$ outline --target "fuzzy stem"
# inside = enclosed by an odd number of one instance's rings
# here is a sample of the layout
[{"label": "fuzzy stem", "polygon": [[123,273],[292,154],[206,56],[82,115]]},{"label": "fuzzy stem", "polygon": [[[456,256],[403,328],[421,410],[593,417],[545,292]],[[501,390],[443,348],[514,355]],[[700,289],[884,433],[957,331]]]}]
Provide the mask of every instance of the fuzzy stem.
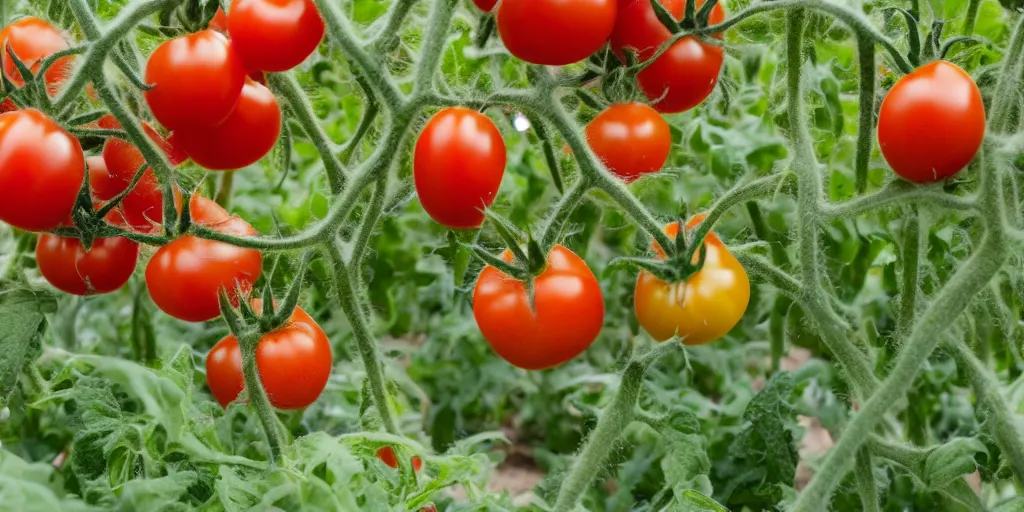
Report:
[{"label": "fuzzy stem", "polygon": [[542,249],[547,253],[557,243],[564,231],[565,226],[572,214],[585,199],[587,193],[590,189],[589,182],[584,179],[578,179],[563,196],[549,215],[549,222],[540,239]]},{"label": "fuzzy stem", "polygon": [[860,71],[860,110],[855,165],[855,185],[857,193],[861,194],[867,189],[868,170],[872,149],[872,143],[874,131],[874,113],[876,86],[875,55],[875,43],[867,38],[859,37],[858,42],[858,52]]},{"label": "fuzzy stem", "polygon": [[911,207],[904,219],[903,258],[903,264],[901,282],[900,302],[897,331],[897,339],[903,339],[908,335],[915,320],[919,283],[920,252],[928,231],[922,229],[920,216],[916,207]]},{"label": "fuzzy stem", "polygon": [[863,512],[880,512],[877,486],[875,480],[871,452],[866,448],[862,448],[857,456],[856,465],[856,478],[857,490],[861,500]]},{"label": "fuzzy stem", "polygon": [[267,76],[268,83],[275,92],[283,97],[288,104],[294,116],[318,152],[326,170],[332,193],[337,194],[344,188],[346,181],[346,176],[344,167],[336,155],[332,144],[326,133],[320,125],[312,106],[297,81],[291,73],[272,73]]},{"label": "fuzzy stem", "polygon": [[974,34],[975,27],[982,0],[969,0],[965,16],[963,31],[963,36],[970,36]]},{"label": "fuzzy stem", "polygon": [[278,429],[276,415],[262,384],[256,360],[256,351],[260,338],[258,332],[236,333],[242,356],[242,369],[250,407],[255,409],[265,432],[270,450],[270,464],[276,464],[281,458],[282,443]]},{"label": "fuzzy stem", "polygon": [[454,11],[455,0],[433,0],[432,12],[429,21],[429,27],[424,40],[419,62],[417,66],[413,91],[414,96],[431,91],[431,83],[435,75],[444,52],[444,47]]}]

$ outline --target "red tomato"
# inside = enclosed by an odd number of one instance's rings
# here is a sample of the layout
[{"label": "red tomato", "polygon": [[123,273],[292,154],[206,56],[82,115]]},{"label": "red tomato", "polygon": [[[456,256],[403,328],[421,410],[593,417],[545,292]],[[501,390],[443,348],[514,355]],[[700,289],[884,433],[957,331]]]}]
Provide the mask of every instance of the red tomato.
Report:
[{"label": "red tomato", "polygon": [[[183,236],[158,250],[149,263],[146,270],[146,281],[150,295],[160,309],[178,319],[195,322],[210,320],[220,316],[218,294],[220,289],[225,288],[233,302],[237,301],[236,284],[246,293],[262,273],[262,257],[260,251],[241,248],[224,243],[202,239],[192,236]],[[229,214],[212,200],[194,195],[190,209],[193,222],[227,234],[244,237],[257,235],[256,231],[241,218]]]},{"label": "red tomato", "polygon": [[925,65],[900,79],[892,88],[882,103],[878,121],[878,135],[881,152],[894,171],[904,179],[917,183],[928,183],[940,181],[956,174],[973,160],[983,141],[986,125],[986,117],[981,93],[972,78],[957,65],[944,61],[936,61]]},{"label": "red tomato", "polygon": [[[750,286],[748,277],[742,266],[714,233],[708,233],[705,238],[706,254],[703,268],[684,282],[670,283],[662,281],[648,271],[641,271],[637,281],[634,300],[635,311],[640,325],[657,341],[666,341],[678,333],[685,345],[700,345],[719,339],[735,327],[744,315],[750,299]],[[673,223],[665,227],[665,231],[672,239],[679,233],[679,223]],[[687,229],[694,229],[707,215],[702,214],[694,217],[687,225]],[[665,257],[662,250],[656,243],[654,249],[660,256]],[[699,254],[694,254],[694,261],[699,260]]]},{"label": "red tomato", "polygon": [[139,253],[139,246],[136,242],[120,237],[95,239],[87,252],[78,239],[61,237],[49,234],[41,234],[36,245],[36,256],[40,272],[47,281],[56,288],[66,293],[77,295],[89,295],[107,293],[118,290],[128,282],[135,269]]},{"label": "red tomato", "polygon": [[214,16],[210,21],[208,27],[209,29],[224,33],[228,31],[228,21],[226,13],[224,12],[222,8],[218,8]]},{"label": "red tomato", "polygon": [[207,127],[217,125],[225,120],[237,104],[246,76],[246,72],[242,61],[225,36],[213,30],[205,30],[166,41],[157,48],[150,57],[146,67],[145,81],[154,87],[145,93],[145,98],[154,116],[168,129]]},{"label": "red tomato", "polygon": [[249,69],[276,72],[286,71],[300,64],[315,51],[325,34],[325,25],[312,0],[233,0],[228,18],[228,29],[234,46],[245,62]]},{"label": "red tomato", "polygon": [[[151,167],[122,201],[120,209],[131,228],[139,232],[151,232],[161,225],[163,218],[163,197],[159,183]],[[145,162],[143,155],[134,145],[127,141],[111,137],[104,145],[103,156],[110,177],[119,187],[115,195],[129,186],[136,172]],[[187,156],[182,153],[179,147],[175,147],[170,141],[163,138],[149,124],[143,123],[144,131],[164,152],[171,164],[175,166],[187,160]],[[111,117],[104,117],[99,123],[101,127],[109,129],[120,129],[120,124]]]},{"label": "red tomato", "polygon": [[0,220],[18,228],[29,231],[45,231],[59,227],[71,214],[85,175],[85,160],[79,141],[40,111],[33,109],[25,109],[0,115]]},{"label": "red tomato", "polygon": [[654,109],[644,104],[634,103],[612,105],[598,115],[586,128],[586,134],[589,145],[609,170],[627,182],[633,181],[642,175],[660,171],[667,160],[671,147],[671,136],[668,124]]},{"label": "red tomato", "polygon": [[[638,81],[645,94],[650,100],[655,101],[654,106],[660,112],[673,113],[688,110],[700,104],[711,94],[717,82],[724,59],[724,50],[720,47],[706,44],[694,37],[687,37],[676,42],[653,63],[638,74]],[[659,21],[649,0],[625,0],[621,7],[611,39],[611,48],[624,60],[624,48],[628,47],[637,51],[641,61],[651,58],[661,44],[669,40],[673,36]],[[685,0],[662,0],[662,4],[677,19],[681,20],[685,10]],[[712,25],[724,22],[725,14],[719,2],[712,10],[709,21]],[[698,0],[697,6],[703,5],[703,1]]]},{"label": "red tomato", "polygon": [[[45,21],[34,17],[24,17],[6,26],[0,33],[0,45],[3,49],[3,72],[17,86],[22,86],[24,81],[8,49],[8,44],[15,55],[34,72],[38,71],[43,60],[50,55],[70,47],[63,33]],[[49,95],[56,95],[60,85],[68,77],[74,57],[69,56],[58,60],[45,73],[44,79]],[[10,103],[8,107],[13,110],[14,104]]]},{"label": "red tomato", "polygon": [[[556,244],[549,256],[547,268],[534,281],[534,305],[529,304],[525,284],[490,266],[485,268],[477,281],[473,297],[474,317],[484,337],[499,356],[518,367],[530,370],[538,370],[560,365],[579,355],[591,345],[601,330],[604,317],[603,297],[599,283],[584,261],[567,248]],[[506,261],[512,262],[512,254],[507,249],[503,256]]]},{"label": "red tomato", "polygon": [[461,107],[443,109],[428,121],[417,141],[414,157],[414,176],[417,193],[425,210],[436,222],[454,229],[478,228],[484,220],[483,209],[492,204],[500,187],[506,163],[506,148],[500,132],[491,120],[481,113]]},{"label": "red tomato", "polygon": [[[302,308],[296,307],[288,322],[278,329],[263,336],[258,343],[256,351],[256,362],[261,381],[272,406],[281,409],[300,409],[312,404],[325,388],[333,366],[330,341],[320,327]],[[207,383],[213,395],[224,408],[234,401],[244,388],[241,352],[237,337],[228,335],[217,343],[208,354],[206,362]],[[263,302],[254,299],[253,305],[258,312]]]},{"label": "red tomato", "polygon": [[281,123],[281,111],[273,94],[264,86],[248,80],[242,91],[240,100],[236,108],[222,124],[212,128],[182,129],[175,132],[175,142],[195,163],[212,170],[228,170],[242,168],[257,162],[272,149],[280,133]]},{"label": "red tomato", "polygon": [[[398,460],[393,448],[389,446],[381,447],[376,453],[376,456],[388,466],[392,468],[398,468]],[[413,456],[411,461],[414,471],[420,471],[422,467],[422,459],[417,456]]]},{"label": "red tomato", "polygon": [[616,0],[503,0],[497,10],[497,27],[503,43],[511,54],[527,62],[544,65],[566,65],[583,60],[601,48],[608,39],[615,24],[617,9]]},{"label": "red tomato", "polygon": [[473,2],[480,10],[488,13],[492,11],[497,3],[497,0],[473,0]]},{"label": "red tomato", "polygon": [[107,166],[102,156],[91,156],[86,158],[86,164],[89,172],[90,188],[92,192],[93,199],[97,201],[107,201],[113,198],[123,191],[125,187],[121,179],[110,174]]}]

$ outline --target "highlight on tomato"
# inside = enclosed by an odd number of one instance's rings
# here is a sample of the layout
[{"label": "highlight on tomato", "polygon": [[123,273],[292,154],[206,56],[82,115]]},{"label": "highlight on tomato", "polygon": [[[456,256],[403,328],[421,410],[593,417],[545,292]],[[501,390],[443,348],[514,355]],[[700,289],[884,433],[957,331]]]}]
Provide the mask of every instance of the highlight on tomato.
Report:
[{"label": "highlight on tomato", "polygon": [[[128,282],[135,270],[139,253],[139,244],[123,237],[100,238],[95,239],[88,250],[84,247],[79,239],[58,236],[44,233],[39,235],[36,246],[36,257],[39,270],[43,277],[54,287],[66,293],[83,296],[108,293],[118,290]],[[114,211],[106,217],[107,222],[116,225],[125,224]]]},{"label": "highlight on tomato", "polygon": [[[750,299],[750,285],[748,277],[742,266],[714,233],[708,232],[704,241],[706,252],[703,267],[684,282],[667,283],[646,270],[641,271],[636,284],[634,299],[635,312],[640,325],[657,341],[665,341],[678,334],[685,345],[701,345],[719,339],[733,329],[743,317]],[[679,230],[679,223],[672,223],[665,227],[665,233],[675,239]],[[697,215],[687,223],[687,230],[693,230],[707,215]],[[655,244],[655,251],[664,258],[664,252]],[[694,264],[699,260],[699,250],[694,256]]]},{"label": "highlight on tomato", "polygon": [[[7,25],[0,33],[0,48],[3,53],[2,63],[5,76],[17,87],[23,86],[25,82],[15,63],[12,53],[34,73],[38,72],[44,59],[53,54],[68,49],[69,44],[63,32],[47,22],[35,17],[24,17]],[[56,94],[60,86],[69,75],[74,57],[70,56],[56,60],[45,73],[43,79],[51,96]],[[7,99],[0,108],[4,111],[15,110],[15,104]]]},{"label": "highlight on tomato", "polygon": [[595,153],[610,171],[627,182],[631,182],[646,174],[654,173],[661,170],[668,158],[671,148],[671,135],[669,126],[657,111],[645,104],[634,102],[612,105],[603,111],[586,126],[587,141]]},{"label": "highlight on tomato", "polygon": [[175,130],[175,143],[182,150],[196,163],[210,170],[232,170],[248,166],[258,161],[273,148],[280,134],[282,117],[280,108],[276,99],[268,88],[251,80],[246,80],[236,107],[222,124],[212,127]]},{"label": "highlight on tomato", "polygon": [[[260,378],[271,405],[279,409],[301,409],[313,403],[325,388],[333,366],[330,342],[321,327],[301,307],[296,307],[288,321],[281,327],[263,336],[256,346],[256,363]],[[241,349],[237,338],[231,334],[222,339],[211,349],[206,360],[207,384],[215,398],[225,409],[244,389]],[[262,300],[253,300],[253,308],[258,311],[262,305]]]},{"label": "highlight on tomato", "polygon": [[899,80],[890,90],[881,104],[878,121],[878,138],[881,152],[895,173],[907,180],[917,183],[932,183],[951,177],[967,166],[974,158],[983,143],[986,126],[986,117],[981,92],[972,78],[961,67],[946,61],[936,61],[924,65]]},{"label": "highlight on tomato", "polygon": [[79,141],[42,112],[33,108],[0,114],[0,220],[20,229],[28,231],[45,231],[57,228],[70,217],[85,176],[85,158]]},{"label": "highlight on tomato", "polygon": [[286,71],[299,65],[315,51],[325,34],[325,24],[312,0],[233,0],[227,19],[228,31],[234,47],[249,69],[276,72]]},{"label": "highlight on tomato", "polygon": [[[243,294],[248,293],[262,272],[262,256],[259,250],[241,248],[225,243],[190,236],[183,236],[160,248],[148,263],[145,275],[148,290],[152,299],[161,310],[173,317],[190,322],[200,322],[214,319],[221,315],[218,294],[225,288],[232,303],[237,304],[239,288]],[[189,204],[193,223],[227,234],[240,237],[249,237],[259,234],[246,221],[230,214],[212,200],[196,195]]]},{"label": "highlight on tomato", "polygon": [[497,11],[497,25],[500,38],[510,53],[521,60],[535,64],[560,66],[574,63],[585,59],[602,47],[608,39],[615,25],[617,9],[617,0],[502,0]]},{"label": "highlight on tomato", "polygon": [[[478,279],[473,294],[474,317],[484,337],[499,356],[519,368],[537,370],[558,366],[578,356],[592,344],[600,332],[604,321],[604,305],[600,284],[585,262],[573,252],[557,244],[549,254],[547,266],[534,281],[533,304],[530,303],[525,284],[490,266],[485,267]],[[512,262],[512,251],[506,250],[503,255],[505,261]]]},{"label": "highlight on tomato", "polygon": [[506,164],[506,148],[503,138],[494,123],[482,113],[461,107],[443,109],[430,119],[419,136],[414,150],[414,180],[419,199],[426,212],[437,222],[453,229],[467,229],[480,227],[484,219],[483,210],[492,204],[500,187]]},{"label": "highlight on tomato", "polygon": [[[385,446],[376,451],[376,456],[388,466],[392,468],[397,468],[399,464],[396,454],[393,448],[389,446]],[[411,459],[411,463],[415,471],[417,472],[421,470],[423,463],[421,458],[417,456],[413,456]]]},{"label": "highlight on tomato", "polygon": [[[677,113],[691,109],[704,101],[715,88],[724,60],[724,51],[722,47],[702,42],[698,37],[685,37],[674,43],[665,52],[638,74],[638,82],[646,96],[653,102],[654,108],[663,113]],[[610,39],[611,49],[624,61],[627,47],[637,53],[641,62],[651,59],[661,44],[671,39],[673,35],[659,20],[649,0],[625,0],[620,5],[618,17]],[[682,20],[685,13],[686,0],[658,0],[676,20]],[[726,13],[719,2],[712,10],[709,17],[709,24],[718,24],[724,21]],[[703,0],[697,0],[697,8],[704,4]]]},{"label": "highlight on tomato", "polygon": [[168,40],[163,43],[150,55],[145,72],[145,81],[153,87],[145,93],[145,98],[155,118],[168,129],[210,127],[223,122],[233,110],[238,101],[245,81],[246,71],[242,60],[224,34],[209,29]]}]

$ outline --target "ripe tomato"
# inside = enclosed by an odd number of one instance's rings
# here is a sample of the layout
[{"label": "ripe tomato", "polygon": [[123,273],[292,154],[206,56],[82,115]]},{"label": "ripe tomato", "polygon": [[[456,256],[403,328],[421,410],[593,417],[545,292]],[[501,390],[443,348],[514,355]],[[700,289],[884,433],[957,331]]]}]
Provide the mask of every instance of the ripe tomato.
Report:
[{"label": "ripe tomato", "polygon": [[483,209],[493,203],[501,183],[506,163],[506,148],[500,132],[491,120],[481,113],[461,107],[443,109],[430,119],[417,140],[414,157],[414,176],[417,193],[425,210],[436,222],[454,229],[478,228],[484,220]]},{"label": "ripe tomato", "polygon": [[497,3],[497,0],[473,0],[473,2],[481,11],[490,13],[494,8]]},{"label": "ripe tomato", "polygon": [[501,39],[510,53],[520,59],[531,63],[545,65],[566,65],[585,59],[602,47],[608,39],[615,24],[617,9],[616,0],[503,0],[497,10],[497,26]]},{"label": "ripe tomato", "polygon": [[154,116],[168,129],[207,127],[217,125],[225,120],[237,104],[246,76],[243,62],[224,35],[212,30],[205,30],[166,41],[160,45],[150,57],[146,67],[145,81],[154,87],[145,92],[145,98]]},{"label": "ripe tomato", "polygon": [[[376,453],[376,456],[388,466],[392,468],[398,468],[398,460],[393,448],[389,446],[381,447]],[[413,456],[411,461],[414,471],[420,471],[422,467],[422,459],[417,456]]]},{"label": "ripe tomato", "polygon": [[[604,317],[604,303],[599,283],[584,261],[567,248],[556,245],[549,255],[547,268],[534,280],[534,305],[529,304],[525,284],[490,266],[485,268],[477,281],[473,298],[474,317],[484,337],[499,356],[518,367],[530,370],[537,370],[557,366],[577,356],[590,346],[601,330]],[[503,256],[506,261],[512,262],[512,254],[507,249]]]},{"label": "ripe tomato", "polygon": [[671,147],[671,134],[668,124],[654,109],[644,104],[634,103],[612,105],[598,115],[586,128],[586,134],[589,145],[609,170],[627,182],[631,182],[643,175],[660,171],[667,160]]},{"label": "ripe tomato", "polygon": [[[36,256],[40,272],[47,281],[56,288],[66,293],[82,296],[107,293],[118,290],[128,282],[135,269],[139,253],[139,246],[136,242],[120,237],[94,239],[90,250],[86,250],[78,239],[61,237],[49,234],[40,234],[36,247]],[[112,211],[106,220],[114,224],[122,224]]]},{"label": "ripe tomato", "polygon": [[[237,302],[236,285],[245,293],[249,291],[262,272],[262,257],[260,251],[241,248],[225,243],[202,239],[192,236],[183,236],[158,250],[149,263],[146,270],[146,281],[150,295],[160,309],[178,319],[194,322],[206,321],[220,316],[218,293],[221,288],[225,288],[233,302]],[[241,218],[229,214],[212,200],[193,195],[190,210],[194,223],[228,234],[243,237],[257,235],[256,231]]]},{"label": "ripe tomato", "polygon": [[257,162],[272,149],[280,133],[281,125],[281,111],[273,94],[264,86],[248,79],[236,108],[221,125],[208,128],[182,129],[175,131],[175,142],[195,163],[212,170],[226,170],[242,168]]},{"label": "ripe tomato", "polygon": [[94,201],[108,201],[124,190],[124,185],[120,178],[111,175],[105,161],[102,156],[91,156],[86,158],[86,165],[89,172],[90,187]]},{"label": "ripe tomato", "polygon": [[[24,81],[8,49],[14,53],[33,73],[38,71],[43,60],[50,55],[70,47],[63,33],[45,21],[34,17],[24,17],[6,26],[0,33],[0,48],[3,48],[3,72],[18,87],[23,85]],[[74,57],[69,56],[58,60],[45,73],[44,79],[49,95],[56,95],[60,85],[68,77]],[[13,103],[5,102],[7,109],[15,109]]]},{"label": "ripe tomato", "polygon": [[[262,384],[272,406],[281,409],[300,409],[312,404],[325,388],[333,366],[330,342],[322,329],[303,309],[296,307],[287,323],[278,329],[263,336],[258,343],[256,351],[256,362]],[[241,351],[237,338],[231,334],[217,342],[208,354],[206,362],[207,383],[213,395],[224,408],[235,400],[244,388]],[[253,306],[258,311],[262,304],[261,300],[253,300]]]},{"label": "ripe tomato", "polygon": [[79,141],[40,111],[32,108],[0,114],[0,220],[18,228],[29,231],[45,231],[59,227],[70,216],[85,174],[85,160]]},{"label": "ripe tomato", "polygon": [[228,30],[234,46],[249,69],[276,72],[286,71],[300,64],[315,51],[325,34],[325,24],[312,0],[233,0],[228,18]]},{"label": "ripe tomato", "polygon": [[[673,113],[688,110],[698,105],[708,97],[715,87],[724,59],[724,53],[721,47],[706,44],[694,37],[687,37],[676,42],[653,63],[638,74],[638,81],[645,94],[650,100],[655,101],[654,106],[660,112]],[[651,58],[661,44],[669,40],[673,36],[657,18],[649,0],[625,0],[621,7],[611,39],[611,48],[624,61],[625,48],[631,48],[637,52],[641,61]],[[677,19],[681,20],[685,10],[685,0],[661,0],[662,4]],[[716,24],[723,22],[726,17],[720,3],[711,10],[709,23]],[[703,5],[703,1],[698,0],[697,6]]]},{"label": "ripe tomato", "polygon": [[940,181],[957,173],[971,162],[982,144],[986,125],[986,117],[981,93],[972,78],[957,65],[944,61],[936,61],[925,65],[900,79],[891,89],[881,105],[878,123],[878,135],[881,152],[894,171],[903,178],[916,183],[928,183]]},{"label": "ripe tomato", "polygon": [[[666,283],[647,271],[641,271],[637,281],[634,300],[635,310],[640,325],[657,341],[666,341],[678,333],[686,345],[701,345],[720,338],[726,334],[740,321],[746,310],[750,297],[750,286],[746,271],[714,233],[708,233],[705,239],[706,255],[703,268],[684,282]],[[673,238],[678,234],[679,226],[677,222],[665,227],[666,234]],[[693,218],[687,225],[687,229],[693,229],[705,218],[703,214]],[[662,254],[661,248],[656,246],[657,253]],[[699,254],[694,254],[694,262],[699,258]]]},{"label": "ripe tomato", "polygon": [[228,22],[226,13],[224,12],[222,8],[218,8],[214,16],[210,21],[207,28],[223,33],[228,30]]}]

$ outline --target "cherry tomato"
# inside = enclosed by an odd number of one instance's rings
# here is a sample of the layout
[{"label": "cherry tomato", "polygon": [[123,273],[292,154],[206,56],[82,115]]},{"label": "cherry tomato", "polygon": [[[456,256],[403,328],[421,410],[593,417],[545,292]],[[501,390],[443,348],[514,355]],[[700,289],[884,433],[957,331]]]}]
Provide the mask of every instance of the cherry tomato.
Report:
[{"label": "cherry tomato", "polygon": [[228,31],[228,21],[226,13],[224,12],[222,8],[218,8],[214,16],[210,21],[208,25],[209,29],[224,33]]},{"label": "cherry tomato", "polygon": [[210,170],[226,170],[242,168],[257,162],[272,149],[280,133],[281,123],[281,111],[273,94],[264,86],[249,80],[244,87],[237,106],[224,122],[216,127],[192,129],[180,129],[175,132],[175,142],[196,163]]},{"label": "cherry tomato", "polygon": [[[8,48],[33,72],[37,72],[45,58],[57,52],[68,49],[69,45],[63,33],[45,21],[34,17],[25,17],[7,25],[0,33],[0,48],[3,48],[3,72],[13,84],[19,87],[24,85],[24,81]],[[74,57],[69,56],[59,59],[45,72],[44,79],[49,94],[54,95],[58,92],[60,84],[68,77]],[[10,103],[6,108],[13,109],[14,105]]]},{"label": "cherry tomato", "polygon": [[[325,388],[333,366],[330,342],[322,329],[303,309],[296,307],[287,323],[278,329],[263,336],[258,343],[256,351],[256,363],[262,384],[272,406],[281,409],[301,409],[313,403]],[[207,383],[216,400],[225,408],[238,397],[244,388],[241,351],[237,338],[231,334],[222,339],[211,349],[206,359]],[[258,311],[263,303],[255,299],[252,306]]]},{"label": "cherry tomato", "polygon": [[113,198],[123,191],[125,187],[121,179],[111,175],[105,161],[102,156],[91,156],[86,158],[86,163],[89,173],[90,187],[94,201],[107,201]]},{"label": "cherry tomato", "polygon": [[286,71],[300,64],[314,52],[324,36],[325,24],[312,0],[233,0],[228,18],[228,30],[234,46],[243,59],[249,69],[276,72]]},{"label": "cherry tomato", "polygon": [[501,39],[510,53],[520,59],[531,63],[545,65],[566,65],[583,60],[601,48],[608,39],[615,25],[617,9],[616,0],[503,0],[497,10],[497,26]]},{"label": "cherry tomato", "polygon": [[[388,466],[392,468],[398,468],[398,460],[393,448],[389,446],[381,447],[376,453],[376,456]],[[420,471],[422,467],[422,459],[417,456],[413,456],[411,461],[414,471]]]},{"label": "cherry tomato", "polygon": [[118,290],[128,282],[135,269],[139,253],[139,244],[123,237],[98,238],[93,241],[90,249],[86,250],[79,239],[61,237],[49,234],[40,234],[36,247],[36,256],[40,272],[47,281],[56,288],[66,293],[82,296],[107,293]]},{"label": "cherry tomato", "polygon": [[[750,297],[750,284],[745,270],[714,233],[708,233],[705,239],[706,253],[703,268],[684,282],[666,283],[647,271],[641,271],[637,281],[634,300],[635,310],[640,325],[657,341],[666,341],[678,333],[686,345],[700,345],[719,339],[735,327],[745,313]],[[678,223],[673,223],[665,227],[666,234],[673,238],[678,234]],[[687,225],[687,229],[694,229],[706,216],[700,215],[693,218]],[[656,246],[657,253],[662,254],[661,248]],[[694,254],[694,262],[699,258],[699,254]]]},{"label": "cherry tomato", "polygon": [[642,175],[660,171],[667,160],[671,147],[671,135],[668,123],[653,109],[645,104],[633,103],[612,105],[598,115],[586,128],[587,140],[593,150],[611,172],[628,182],[634,181]]},{"label": "cherry tomato", "polygon": [[494,8],[497,3],[497,0],[473,0],[473,2],[477,8],[484,12],[491,12]]},{"label": "cherry tomato", "polygon": [[241,58],[234,50],[225,36],[213,30],[205,30],[166,41],[160,45],[150,57],[146,67],[145,81],[154,87],[145,92],[145,98],[154,116],[168,129],[191,128],[215,126],[225,120],[237,104],[246,76],[246,72]]},{"label": "cherry tomato", "polygon": [[[239,248],[226,243],[202,239],[192,236],[183,236],[159,249],[150,261],[146,270],[146,282],[151,297],[160,309],[178,319],[194,322],[206,321],[220,316],[218,293],[220,289],[225,288],[233,302],[237,303],[236,285],[246,294],[262,273],[262,256],[258,250]],[[258,233],[241,218],[229,214],[212,200],[194,195],[189,209],[194,223],[228,234],[242,237],[253,236]]]},{"label": "cherry tomato", "polygon": [[[653,63],[638,74],[638,81],[646,96],[654,102],[654,106],[659,112],[672,113],[686,111],[700,104],[711,94],[717,82],[724,60],[723,48],[704,43],[695,37],[686,37],[676,42]],[[611,36],[611,48],[624,60],[625,48],[630,48],[637,52],[641,62],[651,58],[661,44],[669,40],[673,36],[657,18],[649,0],[625,0],[620,9],[615,28]],[[662,0],[662,4],[676,19],[681,20],[685,10],[685,0]],[[709,23],[716,24],[723,22],[726,17],[720,3],[711,10]],[[703,5],[703,1],[698,0],[697,6]]]},{"label": "cherry tomato", "polygon": [[501,184],[506,162],[506,148],[500,132],[491,120],[481,113],[461,107],[444,109],[430,119],[417,140],[414,157],[414,176],[417,193],[425,210],[436,222],[454,229],[478,228],[484,220],[483,209],[493,203]]},{"label": "cherry tomato", "polygon": [[41,112],[33,108],[0,114],[0,220],[18,228],[29,231],[45,231],[59,227],[71,214],[85,175],[85,158],[78,140]]},{"label": "cherry tomato", "polygon": [[917,183],[928,183],[940,181],[956,174],[973,160],[983,141],[986,124],[986,116],[980,90],[971,77],[957,65],[944,61],[936,61],[925,65],[900,79],[892,88],[882,103],[878,121],[878,137],[882,154],[896,173],[905,179]]},{"label": "cherry tomato", "polygon": [[[547,268],[534,280],[534,305],[529,303],[525,284],[490,266],[485,268],[477,281],[473,298],[474,317],[484,337],[499,356],[517,367],[532,370],[550,368],[564,363],[579,355],[591,345],[601,330],[604,317],[604,303],[599,283],[584,261],[567,248],[556,245],[549,255]],[[506,261],[512,262],[512,253],[506,250],[503,256]]]}]

